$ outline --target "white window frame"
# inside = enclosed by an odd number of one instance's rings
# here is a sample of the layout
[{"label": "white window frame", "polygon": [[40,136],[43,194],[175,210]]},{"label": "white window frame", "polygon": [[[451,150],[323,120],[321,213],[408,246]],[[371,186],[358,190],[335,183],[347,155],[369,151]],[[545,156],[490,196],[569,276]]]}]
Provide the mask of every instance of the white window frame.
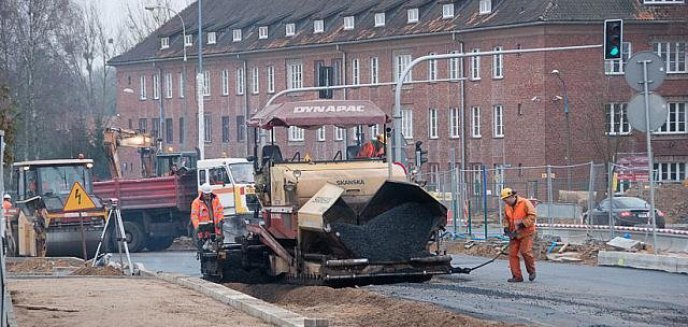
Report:
[{"label": "white window frame", "polygon": [[494,138],[504,138],[504,109],[503,105],[493,105],[493,134]]},{"label": "white window frame", "polygon": [[346,16],[343,18],[344,22],[343,27],[344,25],[344,30],[353,30],[355,27],[355,17],[353,16]]},{"label": "white window frame", "polygon": [[413,110],[411,109],[403,109],[401,112],[402,115],[401,120],[401,130],[404,139],[413,139]]},{"label": "white window frame", "polygon": [[275,91],[275,81],[274,66],[271,65],[266,68],[267,80],[267,92],[270,93],[274,93]]},{"label": "white window frame", "polygon": [[141,75],[140,78],[140,100],[145,100],[147,99],[146,86],[146,77],[145,75]]},{"label": "white window frame", "polygon": [[165,98],[169,99],[172,98],[173,94],[173,82],[172,73],[166,73],[165,78]]},{"label": "white window frame", "polygon": [[[480,80],[480,56],[471,56],[471,80]],[[476,53],[480,52],[480,48],[475,48],[471,50],[472,53]]]},{"label": "white window frame", "polygon": [[213,45],[211,44],[216,44],[217,40],[216,36],[216,32],[212,31],[214,32],[208,32],[207,35],[207,44]]},{"label": "white window frame", "polygon": [[408,24],[417,23],[419,18],[419,9],[417,8],[411,8],[407,10],[407,22]]},{"label": "white window frame", "polygon": [[656,173],[655,181],[666,182],[682,182],[688,178],[688,162],[655,162],[653,169]]},{"label": "white window frame", "polygon": [[160,75],[156,73],[155,75],[154,73],[152,78],[153,80],[153,99],[157,100],[158,99],[160,98]]},{"label": "white window frame", "polygon": [[610,136],[615,136],[630,135],[631,129],[628,119],[627,110],[627,103],[609,103],[605,105],[606,122],[607,124],[606,130],[606,134]]},{"label": "white window frame", "polygon": [[449,3],[447,4],[443,4],[442,11],[442,18],[445,19],[449,19],[454,18],[454,12],[455,8],[453,3]]},{"label": "white window frame", "polygon": [[[405,68],[410,64],[413,59],[410,54],[399,54],[394,56],[394,82],[396,83],[399,79]],[[412,75],[412,70],[411,70],[404,81],[405,82],[410,82],[413,80]]]},{"label": "white window frame", "polygon": [[668,109],[666,123],[653,133],[655,134],[662,135],[688,134],[688,102],[668,102],[667,105]]},{"label": "white window frame", "polygon": [[434,108],[430,108],[428,112],[428,137],[431,139],[438,139],[439,137],[438,126],[438,109]]},{"label": "white window frame", "polygon": [[294,89],[303,87],[303,63],[299,60],[292,60],[287,63],[287,89]]},{"label": "white window frame", "polygon": [[267,39],[269,34],[269,27],[267,26],[260,26],[259,29],[259,39]]},{"label": "white window frame", "polygon": [[229,95],[229,73],[227,69],[223,70],[222,69],[221,79],[222,95],[226,96]]},{"label": "white window frame", "polygon": [[[502,54],[496,54],[494,55],[493,56],[493,79],[503,79],[504,77],[504,55]],[[504,47],[498,46],[494,48],[494,51],[502,51]]]},{"label": "white window frame", "polygon": [[632,46],[630,42],[623,42],[622,46],[622,50],[623,58],[619,59],[605,60],[605,74],[610,75],[619,75],[624,74],[624,67],[626,63],[631,56],[632,50]]},{"label": "white window frame", "polygon": [[490,0],[480,0],[479,8],[479,12],[482,16],[482,14],[487,14],[491,13],[492,9],[492,1]]},{"label": "white window frame", "polygon": [[471,136],[474,138],[480,138],[482,137],[481,132],[481,109],[479,106],[475,106],[471,108]]},{"label": "white window frame", "polygon": [[[460,59],[458,58],[450,58],[448,63],[449,65],[449,79],[452,80],[457,80],[460,78],[459,74],[460,70],[459,69]],[[451,51],[450,54],[456,54],[459,52],[457,51]]]},{"label": "white window frame", "polygon": [[184,46],[187,47],[193,46],[193,35],[191,34],[186,34],[184,37]]},{"label": "white window frame", "polygon": [[207,143],[212,143],[212,117],[210,113],[204,113],[204,142]]},{"label": "white window frame", "polygon": [[455,139],[460,137],[460,121],[459,108],[454,107],[449,109],[449,136],[451,139]]},{"label": "white window frame", "polygon": [[236,84],[237,82],[236,89],[236,94],[239,95],[243,95],[245,91],[245,72],[242,66],[236,70]]},{"label": "white window frame", "polygon": [[[428,60],[428,79],[429,81],[433,81],[437,80],[438,76],[437,71],[437,60],[435,59],[432,59]],[[427,55],[436,55],[436,53],[432,52]]]},{"label": "white window frame", "polygon": [[180,72],[178,76],[179,76],[179,81],[178,85],[179,89],[179,95],[178,93],[179,98],[184,98],[185,96],[185,86],[184,73],[182,72]]},{"label": "white window frame", "polygon": [[289,130],[288,137],[288,141],[296,142],[300,141],[304,141],[304,130],[305,129],[294,126],[290,126],[288,130]]},{"label": "white window frame", "polygon": [[377,124],[370,126],[370,138],[375,137],[380,134],[380,126]]},{"label": "white window frame", "polygon": [[202,92],[203,96],[211,96],[211,86],[210,73],[208,70],[204,70],[202,76],[203,74],[203,81]]},{"label": "white window frame", "polygon": [[643,0],[643,4],[682,4],[686,2],[683,0]]},{"label": "white window frame", "polygon": [[682,42],[660,42],[654,43],[655,52],[663,59],[666,65],[666,72],[669,74],[684,73],[688,73],[688,42],[684,41]]},{"label": "white window frame", "polygon": [[285,26],[285,36],[289,37],[290,36],[294,36],[296,28],[295,23],[287,23]]},{"label": "white window frame", "polygon": [[334,140],[337,141],[343,141],[344,137],[344,130],[343,128],[335,127],[334,130]]},{"label": "white window frame", "polygon": [[323,33],[324,31],[324,20],[314,20],[314,33]]},{"label": "white window frame", "polygon": [[380,13],[375,13],[374,19],[375,21],[374,27],[384,27],[386,23],[386,19],[385,14],[384,12]]},{"label": "white window frame", "polygon": [[168,49],[169,47],[169,37],[164,37],[160,38],[160,49]]},{"label": "white window frame", "polygon": [[240,29],[233,29],[232,32],[232,41],[234,42],[238,42],[242,40],[242,30]]},{"label": "white window frame", "polygon": [[318,142],[322,142],[326,141],[326,126],[323,126],[316,130],[316,139]]},{"label": "white window frame", "polygon": [[371,57],[370,60],[370,83],[373,84],[377,84],[380,82],[379,77],[379,58],[377,57]]},{"label": "white window frame", "polygon": [[352,85],[359,85],[360,83],[360,60],[357,58],[353,58],[355,59],[352,59]]},{"label": "white window frame", "polygon": [[260,90],[259,81],[259,68],[257,67],[253,67],[252,72],[252,94],[259,94]]}]

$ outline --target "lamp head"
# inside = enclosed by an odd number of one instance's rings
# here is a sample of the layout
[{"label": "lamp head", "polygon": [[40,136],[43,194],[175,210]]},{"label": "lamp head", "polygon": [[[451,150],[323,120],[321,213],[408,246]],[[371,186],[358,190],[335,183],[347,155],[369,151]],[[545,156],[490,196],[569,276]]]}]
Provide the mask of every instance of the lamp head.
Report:
[{"label": "lamp head", "polygon": [[560,74],[560,71],[556,69],[555,69],[551,71],[551,74],[558,75]]}]

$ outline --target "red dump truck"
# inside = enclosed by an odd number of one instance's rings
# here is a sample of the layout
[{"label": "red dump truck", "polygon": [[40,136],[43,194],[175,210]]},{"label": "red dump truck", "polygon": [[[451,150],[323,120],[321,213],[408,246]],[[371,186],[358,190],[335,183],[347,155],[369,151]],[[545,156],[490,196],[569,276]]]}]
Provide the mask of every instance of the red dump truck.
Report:
[{"label": "red dump truck", "polygon": [[168,248],[176,237],[188,234],[190,208],[192,201],[198,195],[195,172],[180,175],[137,179],[116,179],[108,181],[93,183],[94,193],[103,200],[114,198],[118,199],[129,249],[132,252],[138,252],[146,248],[152,251],[162,250]]}]

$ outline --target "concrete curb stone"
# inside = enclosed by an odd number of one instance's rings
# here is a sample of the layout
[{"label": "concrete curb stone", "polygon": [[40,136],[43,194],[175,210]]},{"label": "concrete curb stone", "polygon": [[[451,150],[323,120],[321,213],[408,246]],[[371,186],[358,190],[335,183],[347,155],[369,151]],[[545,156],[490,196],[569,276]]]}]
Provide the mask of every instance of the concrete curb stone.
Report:
[{"label": "concrete curb stone", "polygon": [[660,255],[612,251],[600,251],[598,255],[598,266],[611,266],[628,267],[640,269],[657,270],[675,273],[688,273],[688,257],[673,255]]}]

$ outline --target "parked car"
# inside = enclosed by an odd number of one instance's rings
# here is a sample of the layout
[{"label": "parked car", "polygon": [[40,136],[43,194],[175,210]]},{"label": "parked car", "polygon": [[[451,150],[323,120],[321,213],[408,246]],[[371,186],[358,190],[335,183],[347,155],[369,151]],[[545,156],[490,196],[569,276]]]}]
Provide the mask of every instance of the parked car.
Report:
[{"label": "parked car", "polygon": [[[640,225],[647,226],[651,226],[650,208],[650,204],[641,198],[631,197],[614,197],[612,202],[609,198],[603,200],[593,209],[591,213],[587,212],[583,214],[583,220],[585,224],[600,225],[609,225],[609,207],[611,201],[612,203],[612,215],[615,226],[636,226]],[[657,228],[665,228],[665,214],[661,211],[655,208],[655,212]]]}]

